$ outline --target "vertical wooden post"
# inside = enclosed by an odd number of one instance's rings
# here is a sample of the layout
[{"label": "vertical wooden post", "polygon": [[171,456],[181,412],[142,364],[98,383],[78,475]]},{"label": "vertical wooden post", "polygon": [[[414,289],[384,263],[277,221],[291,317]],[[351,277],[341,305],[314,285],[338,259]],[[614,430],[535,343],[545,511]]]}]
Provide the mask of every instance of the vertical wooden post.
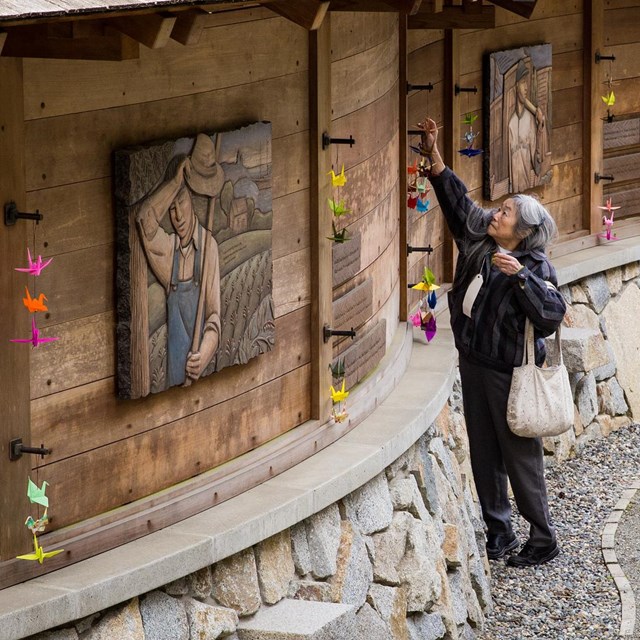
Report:
[{"label": "vertical wooden post", "polygon": [[[458,81],[460,69],[459,56],[459,35],[456,29],[446,29],[444,41],[443,107],[443,136],[440,147],[445,164],[455,171],[457,170],[457,144],[460,137],[460,119],[458,111],[458,103],[455,93],[455,86]],[[445,228],[443,251],[443,281],[453,282],[454,271],[455,251],[456,247],[448,228]]]},{"label": "vertical wooden post", "polygon": [[309,58],[310,152],[310,204],[311,280],[311,357],[312,361],[311,394],[311,417],[320,420],[328,419],[331,408],[329,389],[332,380],[329,366],[332,358],[331,341],[325,343],[323,337],[323,325],[332,323],[332,242],[326,238],[331,236],[331,212],[326,202],[331,196],[331,182],[327,172],[331,170],[329,149],[323,150],[322,141],[323,132],[331,132],[331,16],[327,13],[320,28],[309,33]]},{"label": "vertical wooden post", "polygon": [[28,551],[30,544],[29,533],[23,525],[29,506],[26,496],[27,480],[30,469],[29,454],[16,461],[9,461],[9,440],[20,437],[26,445],[30,445],[30,345],[9,343],[12,337],[29,337],[31,329],[29,313],[22,303],[27,276],[13,270],[18,266],[25,266],[27,259],[27,231],[33,223],[20,220],[13,226],[4,225],[4,205],[13,200],[22,212],[26,201],[24,159],[24,123],[22,59],[0,57],[0,77],[2,81],[2,99],[0,103],[0,202],[3,217],[0,222],[0,307],[2,311],[0,318],[0,476],[0,561],[9,559],[18,553]]},{"label": "vertical wooden post", "polygon": [[399,321],[406,321],[408,312],[408,293],[407,289],[408,279],[407,270],[408,266],[407,253],[408,233],[407,226],[407,147],[408,113],[407,86],[408,76],[407,27],[407,15],[399,13],[399,66],[398,73],[399,107],[399,178],[398,182],[399,196],[399,279]]},{"label": "vertical wooden post", "polygon": [[596,207],[602,203],[603,195],[602,182],[595,184],[595,173],[603,173],[603,122],[598,115],[602,112],[602,102],[600,97],[602,93],[602,65],[595,62],[596,50],[602,54],[604,13],[603,0],[585,0],[583,13],[584,19],[583,73],[584,119],[590,121],[583,123],[583,227],[592,234],[601,230],[601,212]]}]

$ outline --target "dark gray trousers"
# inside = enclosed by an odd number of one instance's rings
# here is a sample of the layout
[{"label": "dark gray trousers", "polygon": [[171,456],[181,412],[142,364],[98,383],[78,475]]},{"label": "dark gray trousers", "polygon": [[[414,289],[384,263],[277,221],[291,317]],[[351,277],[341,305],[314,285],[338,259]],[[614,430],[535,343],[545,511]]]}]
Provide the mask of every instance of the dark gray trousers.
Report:
[{"label": "dark gray trousers", "polygon": [[529,542],[535,546],[546,546],[555,542],[555,532],[550,519],[544,473],[542,441],[538,438],[526,438],[517,436],[510,431],[506,419],[506,410],[512,374],[494,370],[471,363],[461,355],[459,360],[465,417],[469,439],[472,469],[485,523],[489,534],[508,534],[512,533],[511,508],[508,496],[508,480],[510,481],[516,504],[520,513],[530,523]]}]

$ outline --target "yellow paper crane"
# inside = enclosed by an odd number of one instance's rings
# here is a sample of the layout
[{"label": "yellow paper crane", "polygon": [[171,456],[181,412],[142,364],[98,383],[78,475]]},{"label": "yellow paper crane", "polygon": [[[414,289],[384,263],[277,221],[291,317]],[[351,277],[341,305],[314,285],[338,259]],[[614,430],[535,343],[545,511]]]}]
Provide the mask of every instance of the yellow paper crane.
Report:
[{"label": "yellow paper crane", "polygon": [[344,163],[340,174],[336,175],[333,169],[327,175],[331,175],[332,181],[332,187],[340,187],[346,185],[347,180],[345,173]]},{"label": "yellow paper crane", "polygon": [[605,105],[609,106],[613,106],[615,103],[615,96],[613,91],[612,90],[608,92],[606,96],[601,96],[601,98],[605,104]]},{"label": "yellow paper crane", "polygon": [[34,553],[31,553],[17,556],[17,560],[18,559],[37,561],[41,564],[43,564],[44,559],[55,556],[64,551],[64,549],[60,549],[48,552],[44,552],[43,548],[39,544],[36,536],[34,532],[33,538],[34,548]]},{"label": "yellow paper crane", "polygon": [[349,396],[349,392],[345,390],[346,379],[343,379],[341,389],[337,391],[333,386],[330,387],[331,393],[332,403],[336,404],[345,400]]}]

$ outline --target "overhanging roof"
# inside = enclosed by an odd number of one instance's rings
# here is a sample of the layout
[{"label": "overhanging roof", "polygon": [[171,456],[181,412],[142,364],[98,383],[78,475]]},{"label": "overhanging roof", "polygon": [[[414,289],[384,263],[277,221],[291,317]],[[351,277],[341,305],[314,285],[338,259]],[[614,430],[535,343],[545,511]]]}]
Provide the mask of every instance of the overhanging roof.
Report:
[{"label": "overhanging roof", "polygon": [[492,28],[495,24],[495,5],[529,18],[537,0],[492,0],[490,5],[481,0],[431,0],[0,0],[0,56],[76,59],[117,60],[139,57],[139,44],[152,48],[162,48],[171,39],[185,45],[197,43],[210,13],[230,10],[263,6],[309,30],[318,29],[328,11],[394,12],[408,16],[408,27],[414,29]]}]

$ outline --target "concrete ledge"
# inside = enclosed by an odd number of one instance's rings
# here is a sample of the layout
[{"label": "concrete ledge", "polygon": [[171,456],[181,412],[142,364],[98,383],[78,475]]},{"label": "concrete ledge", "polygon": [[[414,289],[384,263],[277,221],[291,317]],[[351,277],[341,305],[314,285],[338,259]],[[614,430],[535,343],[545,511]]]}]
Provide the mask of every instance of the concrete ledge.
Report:
[{"label": "concrete ledge", "polygon": [[591,275],[640,260],[640,241],[637,237],[633,237],[600,245],[558,257],[552,260],[557,272],[559,286],[571,283]]},{"label": "concrete ledge", "polygon": [[198,515],[102,554],[0,592],[0,640],[16,640],[72,621],[123,602],[133,597],[152,590],[249,547],[303,520],[355,490],[380,473],[411,446],[434,421],[449,396],[455,376],[457,360],[447,314],[440,314],[437,338],[429,345],[413,339],[412,327],[404,323],[399,324],[385,377],[376,372],[354,391],[350,409],[355,414],[369,414],[344,437],[291,469],[244,493]]}]

